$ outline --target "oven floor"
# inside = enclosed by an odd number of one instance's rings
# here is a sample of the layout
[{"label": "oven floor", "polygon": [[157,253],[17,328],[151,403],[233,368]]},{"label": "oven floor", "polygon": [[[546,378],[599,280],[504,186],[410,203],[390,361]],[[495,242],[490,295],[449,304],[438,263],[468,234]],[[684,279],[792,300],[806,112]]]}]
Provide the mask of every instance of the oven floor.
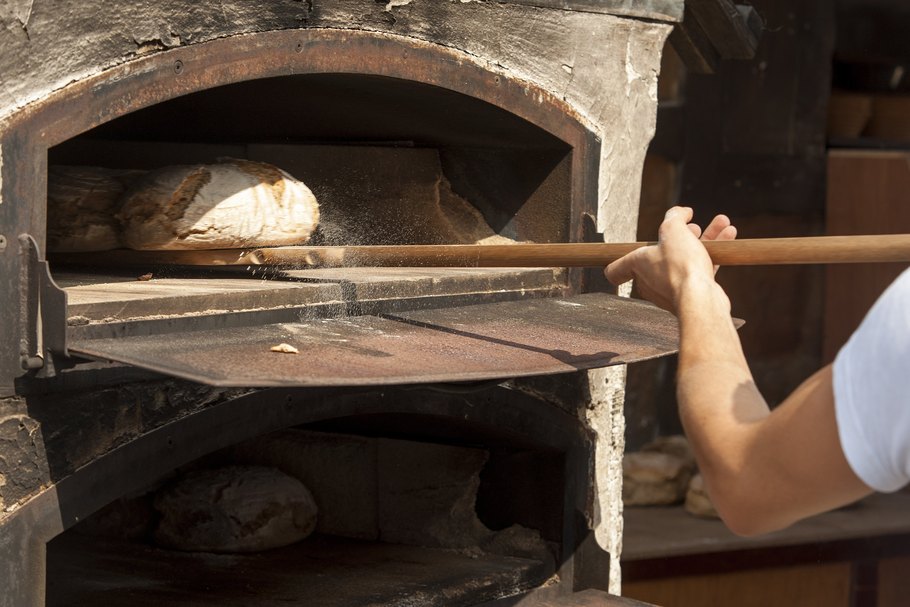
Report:
[{"label": "oven floor", "polygon": [[328,607],[450,607],[467,606],[513,595],[545,583],[552,576],[552,567],[535,560],[492,555],[470,555],[457,551],[378,543],[316,535],[290,547],[244,555],[223,555],[169,551],[146,545],[71,533],[57,537],[47,547],[47,606],[111,605],[192,607],[209,605],[255,607],[294,604]]},{"label": "oven floor", "polygon": [[564,271],[556,268],[522,269],[506,268],[354,268],[299,270],[282,272],[269,279],[238,268],[225,268],[204,273],[172,269],[139,277],[146,269],[112,274],[92,274],[69,271],[54,271],[54,280],[67,294],[67,318],[80,317],[83,322],[102,322],[168,316],[210,314],[214,312],[260,310],[332,304],[377,303],[389,300],[427,300],[457,297],[475,297],[516,293],[511,298],[537,293],[544,296],[564,288]]}]

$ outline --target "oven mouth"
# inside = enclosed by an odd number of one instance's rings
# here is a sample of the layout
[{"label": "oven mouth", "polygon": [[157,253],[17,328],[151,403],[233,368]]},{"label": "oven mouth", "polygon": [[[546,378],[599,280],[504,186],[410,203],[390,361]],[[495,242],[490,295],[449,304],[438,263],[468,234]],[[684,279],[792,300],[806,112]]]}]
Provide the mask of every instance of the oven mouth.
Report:
[{"label": "oven mouth", "polygon": [[[358,74],[299,74],[226,84],[175,98],[129,113],[48,149],[49,165],[87,165],[113,169],[142,171],[166,166],[216,162],[218,158],[237,158],[270,163],[302,180],[315,194],[322,214],[313,244],[447,244],[473,241],[492,236],[541,242],[567,240],[571,190],[568,173],[573,146],[532,123],[486,101],[439,87],[402,79]],[[449,222],[432,221],[437,213]],[[118,179],[136,179],[131,175],[118,175]]]},{"label": "oven mouth", "polygon": [[[125,272],[115,264],[129,254],[94,255],[91,265],[79,265],[80,253],[66,250],[67,238],[54,240],[71,213],[53,198],[55,193],[69,194],[67,179],[73,171],[155,171],[167,166],[208,165],[229,157],[268,163],[301,180],[314,194],[319,205],[319,223],[308,244],[457,244],[522,241],[555,242],[568,240],[572,201],[572,146],[531,123],[485,101],[434,86],[387,77],[345,74],[310,74],[252,80],[220,86],[176,98],[127,114],[48,150],[48,248],[53,278],[69,292],[69,316],[79,324],[142,316],[142,308],[155,315],[204,314],[214,299],[222,299],[221,309],[245,310],[260,307],[273,299],[278,308],[313,284],[366,285],[387,293],[386,299],[408,298],[408,283],[428,276],[427,270],[358,270],[354,269],[274,271],[262,268],[217,268],[189,270],[164,263],[137,265]],[[552,290],[568,288],[566,272],[513,269],[511,281],[502,279],[503,272],[476,269],[429,273],[435,295],[464,295],[482,291]],[[210,286],[195,308],[176,292],[195,283]],[[293,294],[269,293],[264,278],[273,280],[275,291],[295,287]],[[117,181],[142,178],[117,173]],[[128,284],[146,276],[146,284]],[[184,308],[168,304],[179,298]]]}]

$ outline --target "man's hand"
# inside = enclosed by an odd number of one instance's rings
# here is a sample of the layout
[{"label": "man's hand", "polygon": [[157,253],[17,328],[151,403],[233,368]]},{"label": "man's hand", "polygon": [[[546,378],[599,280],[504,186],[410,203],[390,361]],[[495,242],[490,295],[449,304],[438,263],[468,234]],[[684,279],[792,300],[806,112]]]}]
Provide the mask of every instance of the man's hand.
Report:
[{"label": "man's hand", "polygon": [[607,266],[606,275],[616,285],[634,278],[639,291],[652,302],[678,315],[680,336],[677,377],[677,396],[680,418],[693,449],[711,499],[724,521],[736,534],[751,535],[778,529],[806,516],[847,503],[871,492],[851,470],[841,449],[835,415],[831,366],[813,376],[771,412],[754,382],[730,315],[730,301],[714,279],[715,269],[701,240],[733,240],[737,233],[727,217],[719,214],[704,231],[690,222],[693,212],[687,207],[670,208],[660,228],[658,245],[638,249]]},{"label": "man's hand", "polygon": [[713,277],[716,270],[699,238],[703,240],[732,240],[736,238],[736,229],[725,215],[717,215],[703,232],[699,226],[690,222],[693,215],[692,209],[687,207],[674,207],[668,210],[659,230],[659,245],[640,248],[612,263],[605,270],[606,277],[616,286],[635,278],[638,291],[646,298],[660,307],[677,314],[680,296],[686,285],[696,283],[713,283]]}]

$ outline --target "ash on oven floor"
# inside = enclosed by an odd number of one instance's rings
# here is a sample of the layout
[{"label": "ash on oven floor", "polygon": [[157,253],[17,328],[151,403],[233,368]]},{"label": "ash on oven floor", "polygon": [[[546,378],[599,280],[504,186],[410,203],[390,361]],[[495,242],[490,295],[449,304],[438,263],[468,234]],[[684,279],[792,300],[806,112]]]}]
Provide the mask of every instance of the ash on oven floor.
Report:
[{"label": "ash on oven floor", "polygon": [[52,541],[48,549],[47,602],[48,607],[110,605],[191,607],[296,604],[326,607],[451,607],[474,605],[497,598],[514,595],[544,583],[552,575],[550,568],[535,560],[503,556],[469,555],[457,551],[317,536],[287,547],[243,556],[169,551],[137,543],[66,534]]}]

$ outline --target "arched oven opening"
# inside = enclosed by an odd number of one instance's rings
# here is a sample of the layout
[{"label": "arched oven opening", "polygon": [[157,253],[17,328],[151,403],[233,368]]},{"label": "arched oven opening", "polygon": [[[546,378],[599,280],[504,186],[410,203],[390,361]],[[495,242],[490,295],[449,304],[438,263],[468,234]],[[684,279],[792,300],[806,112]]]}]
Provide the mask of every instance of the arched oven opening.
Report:
[{"label": "arched oven opening", "polygon": [[[271,163],[304,182],[314,192],[321,214],[312,242],[325,244],[449,244],[482,241],[565,241],[569,237],[571,145],[515,114],[480,99],[437,86],[385,76],[335,73],[286,75],[227,84],[175,98],[132,112],[48,149],[50,203],[57,203],[53,194],[67,194],[65,166],[85,166],[121,170],[116,176],[128,188],[147,172],[171,165],[215,163],[227,157]],[[53,214],[70,210],[59,204],[48,209],[48,224],[60,230],[62,221]],[[488,75],[501,85],[504,77]]]},{"label": "arched oven opening", "polygon": [[[201,167],[236,159],[268,164],[303,182],[314,193],[320,215],[313,234],[302,233],[299,244],[444,244],[579,241],[583,236],[585,214],[593,216],[597,140],[561,101],[529,85],[433,45],[366,35],[276,32],[253,44],[216,42],[182,60],[178,50],[170,62],[156,56],[145,60],[159,68],[150,73],[131,69],[80,87],[55,107],[75,105],[84,109],[84,121],[55,121],[56,107],[36,118],[47,145],[44,189],[33,193],[47,199],[45,246],[54,279],[67,291],[71,332],[87,331],[77,326],[152,316],[203,315],[211,308],[241,310],[288,307],[289,293],[262,295],[262,281],[229,282],[249,275],[247,268],[229,268],[223,288],[211,280],[203,298],[195,295],[193,276],[160,258],[123,267],[130,253],[107,254],[109,249],[135,248],[154,221],[167,222],[171,219],[140,208],[131,215],[122,202],[153,190],[158,197],[185,195],[171,189],[169,167]],[[577,291],[581,284],[578,270],[466,270],[417,273],[437,277],[435,294],[456,296],[483,291]],[[364,282],[363,273],[352,270],[308,271],[303,267],[278,281],[333,283]],[[369,275],[399,285],[402,272],[372,270]],[[152,277],[148,284],[126,284],[139,276]],[[197,277],[213,269],[196,267]],[[129,221],[144,216],[139,228]]]}]

